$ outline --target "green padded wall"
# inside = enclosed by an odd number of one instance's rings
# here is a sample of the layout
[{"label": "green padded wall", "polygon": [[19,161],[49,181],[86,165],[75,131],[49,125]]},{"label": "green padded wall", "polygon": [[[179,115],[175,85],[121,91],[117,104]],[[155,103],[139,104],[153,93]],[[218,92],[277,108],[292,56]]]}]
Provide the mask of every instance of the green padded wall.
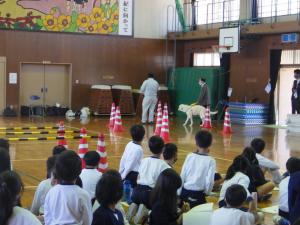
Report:
[{"label": "green padded wall", "polygon": [[200,77],[205,78],[207,83],[209,87],[211,99],[211,110],[214,110],[219,100],[222,100],[224,95],[224,75],[222,75],[222,70],[218,67],[186,67],[182,68],[177,68],[173,71],[169,71],[168,81],[168,85],[170,92],[171,96],[172,106],[174,107],[173,111],[176,112],[176,115],[182,115],[184,114],[177,111],[179,104],[191,104],[197,101],[201,88],[198,83]]}]

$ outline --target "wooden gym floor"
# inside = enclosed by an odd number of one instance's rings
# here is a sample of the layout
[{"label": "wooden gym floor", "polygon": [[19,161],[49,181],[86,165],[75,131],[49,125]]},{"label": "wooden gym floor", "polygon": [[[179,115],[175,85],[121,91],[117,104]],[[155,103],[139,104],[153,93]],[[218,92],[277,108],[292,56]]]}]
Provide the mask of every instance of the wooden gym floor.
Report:
[{"label": "wooden gym floor", "polygon": [[[248,145],[254,137],[262,137],[267,143],[266,149],[264,155],[275,160],[281,167],[281,171],[285,172],[285,162],[291,156],[300,156],[300,150],[299,139],[296,137],[286,137],[286,130],[274,127],[246,127],[235,125],[233,127],[234,134],[230,137],[224,137],[221,135],[222,125],[214,122],[212,132],[214,136],[214,141],[210,153],[217,161],[218,172],[225,174],[234,157],[242,152],[243,148]],[[35,190],[40,181],[46,178],[46,164],[47,157],[51,155],[52,149],[56,144],[56,141],[15,141],[10,143],[10,152],[14,170],[18,172],[21,176],[25,186],[22,202],[24,207],[29,207],[31,203]],[[118,169],[120,159],[124,150],[125,146],[130,140],[130,136],[128,130],[132,124],[139,123],[139,119],[135,117],[123,117],[123,123],[125,131],[116,135],[111,134],[107,127],[108,117],[102,117],[98,118],[92,118],[88,121],[83,121],[84,125],[77,119],[65,122],[66,130],[79,129],[84,126],[88,129],[88,134],[95,135],[100,132],[105,133],[106,148],[108,156],[108,162],[110,168]],[[170,125],[171,141],[179,146],[178,160],[174,168],[180,173],[182,165],[187,154],[195,150],[194,141],[194,134],[199,129],[198,125],[194,124],[193,128],[181,126],[183,119],[177,118],[170,118]],[[49,117],[43,119],[39,118],[30,119],[26,117],[20,118],[10,118],[0,117],[0,127],[54,126],[60,119]],[[143,143],[145,155],[149,155],[147,144],[147,139],[152,136],[155,127],[151,125],[145,126],[146,132],[146,137]],[[278,191],[274,191],[272,200],[259,204],[259,207],[266,207],[278,204]],[[77,151],[79,140],[68,140],[69,148]],[[0,135],[0,137],[29,137],[54,136],[52,135],[22,135],[10,136]],[[97,139],[93,139],[89,141],[89,150],[96,150]],[[267,215],[266,224],[272,224],[270,215]],[[209,197],[209,201],[217,202],[217,197]],[[74,134],[66,134],[69,136]],[[61,118],[62,121],[66,118]]]}]

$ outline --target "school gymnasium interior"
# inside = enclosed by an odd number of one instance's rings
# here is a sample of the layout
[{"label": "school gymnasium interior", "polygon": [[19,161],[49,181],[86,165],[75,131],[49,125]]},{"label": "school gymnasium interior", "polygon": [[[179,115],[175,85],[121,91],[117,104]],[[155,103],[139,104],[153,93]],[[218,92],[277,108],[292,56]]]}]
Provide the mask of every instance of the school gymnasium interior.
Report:
[{"label": "school gymnasium interior", "polygon": [[[168,108],[169,141],[178,145],[178,160],[174,167],[179,174],[186,155],[195,150],[194,134],[201,129],[199,116],[195,116],[193,126],[183,126],[187,114],[178,110],[180,104],[190,105],[196,102],[201,89],[198,83],[199,78],[205,78],[210,92],[210,111],[217,111],[217,115],[211,115],[211,126],[207,127],[213,134],[213,143],[209,154],[216,159],[218,173],[224,175],[232,161],[256,137],[264,139],[267,144],[263,155],[279,164],[281,173],[286,172],[285,163],[290,156],[300,157],[300,117],[292,115],[291,100],[295,69],[300,68],[300,48],[299,41],[300,19],[300,0],[292,0],[118,0],[71,1],[57,0],[53,1],[1,0],[0,5],[0,101],[0,137],[9,140],[13,170],[20,174],[25,186],[22,201],[23,207],[30,207],[36,187],[46,177],[46,161],[59,139],[57,131],[63,121],[68,148],[77,152],[80,140],[80,128],[87,128],[88,151],[96,151],[99,132],[104,134],[108,168],[118,169],[121,156],[130,138],[129,130],[132,125],[141,123],[142,105],[143,96],[139,90],[148,73],[153,73],[160,86],[157,99]],[[273,224],[272,219],[278,208],[278,188],[274,188],[271,199],[259,203],[257,207],[265,212],[265,224]],[[119,109],[120,129],[115,130],[109,127],[113,102]],[[155,132],[157,124],[145,124],[146,135],[143,144],[146,156],[150,154],[146,142]],[[217,208],[218,197],[216,193],[207,198]]]}]

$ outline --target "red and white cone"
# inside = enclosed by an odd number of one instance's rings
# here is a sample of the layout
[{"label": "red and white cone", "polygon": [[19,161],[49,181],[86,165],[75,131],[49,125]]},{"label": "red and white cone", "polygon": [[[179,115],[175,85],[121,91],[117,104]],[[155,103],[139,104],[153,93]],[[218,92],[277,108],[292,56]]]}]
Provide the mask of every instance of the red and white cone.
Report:
[{"label": "red and white cone", "polygon": [[168,143],[170,140],[169,126],[168,113],[167,105],[165,103],[163,114],[162,124],[160,136],[164,141],[166,143]]},{"label": "red and white cone", "polygon": [[211,129],[212,127],[210,114],[210,110],[209,105],[206,109],[205,116],[204,125],[203,123],[202,128]]},{"label": "red and white cone", "polygon": [[60,121],[58,127],[57,136],[61,138],[61,139],[58,140],[57,145],[59,145],[63,146],[67,149],[68,149],[67,140],[65,138],[65,131],[64,122],[62,121]]},{"label": "red and white cone", "polygon": [[225,112],[224,122],[222,134],[225,135],[232,134],[231,123],[230,119],[229,108],[227,108]]},{"label": "red and white cone", "polygon": [[122,125],[121,114],[120,115],[120,110],[119,106],[117,106],[116,111],[115,121],[114,123],[113,132],[122,132],[124,129]]},{"label": "red and white cone", "polygon": [[161,103],[159,102],[157,110],[156,125],[154,134],[159,136],[161,132],[162,122],[162,112]]},{"label": "red and white cone", "polygon": [[80,130],[80,134],[81,138],[79,144],[78,150],[78,154],[81,159],[82,165],[82,169],[84,169],[86,165],[84,160],[84,156],[88,151],[88,145],[87,138],[84,138],[87,136],[87,132],[86,128],[81,128]]},{"label": "red and white cone", "polygon": [[105,147],[105,143],[104,136],[103,134],[99,134],[98,139],[97,148],[97,152],[98,152],[100,156],[99,167],[98,165],[98,170],[102,173],[106,172],[106,171],[108,168],[107,155]]},{"label": "red and white cone", "polygon": [[114,129],[115,118],[116,112],[115,103],[113,102],[111,107],[110,120],[108,126],[108,127],[112,129],[113,127]]}]

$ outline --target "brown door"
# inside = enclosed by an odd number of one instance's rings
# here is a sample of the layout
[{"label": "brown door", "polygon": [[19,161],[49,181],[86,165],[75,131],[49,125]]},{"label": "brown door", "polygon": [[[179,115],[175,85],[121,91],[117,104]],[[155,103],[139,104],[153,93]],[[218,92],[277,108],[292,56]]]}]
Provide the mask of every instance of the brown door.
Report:
[{"label": "brown door", "polygon": [[45,65],[45,105],[49,105],[52,106],[58,103],[62,106],[65,106],[70,107],[70,66],[68,65],[64,65],[56,64],[58,65],[53,64],[55,65]]},{"label": "brown door", "polygon": [[[44,65],[40,64],[21,64],[20,85],[20,105],[43,105],[44,103]],[[38,96],[41,98],[38,100],[31,100],[30,97],[34,95]]]},{"label": "brown door", "polygon": [[3,113],[3,111],[6,106],[6,73],[6,58],[4,57],[0,57],[0,115],[4,114]]}]

